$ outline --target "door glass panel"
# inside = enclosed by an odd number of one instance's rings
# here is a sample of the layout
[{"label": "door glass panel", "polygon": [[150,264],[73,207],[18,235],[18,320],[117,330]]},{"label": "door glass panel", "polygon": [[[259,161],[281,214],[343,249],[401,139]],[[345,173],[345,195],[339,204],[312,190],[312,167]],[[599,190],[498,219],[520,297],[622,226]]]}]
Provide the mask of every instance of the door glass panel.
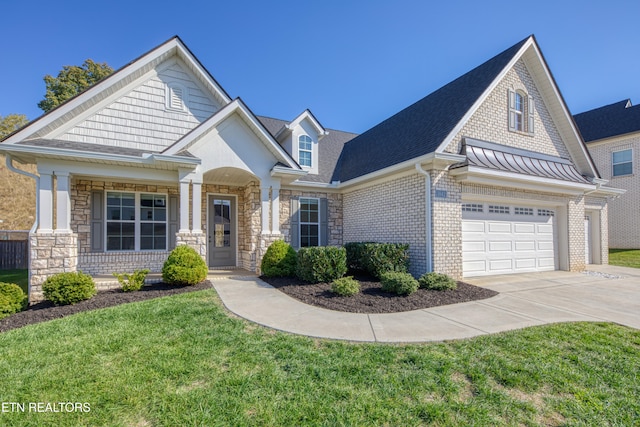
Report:
[{"label": "door glass panel", "polygon": [[213,241],[215,248],[231,247],[231,226],[230,209],[231,201],[227,200],[220,200],[216,199],[212,202],[214,203],[213,234],[214,232]]}]

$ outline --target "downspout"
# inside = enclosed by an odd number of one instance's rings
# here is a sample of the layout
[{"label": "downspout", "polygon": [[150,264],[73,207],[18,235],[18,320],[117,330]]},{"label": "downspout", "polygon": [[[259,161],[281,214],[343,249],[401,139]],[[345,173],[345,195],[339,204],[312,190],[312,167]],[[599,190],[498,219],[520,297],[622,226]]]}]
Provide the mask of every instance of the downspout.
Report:
[{"label": "downspout", "polygon": [[[39,217],[39,200],[40,180],[39,176],[14,167],[12,163],[12,158],[10,154],[6,154],[6,165],[9,170],[18,174],[26,176],[35,180],[36,186],[36,210],[34,223],[29,233],[29,238],[34,233],[35,233],[39,225],[38,221]],[[28,290],[27,294],[28,302],[31,303],[31,277],[32,273],[31,264],[31,251],[29,248],[28,255]]]},{"label": "downspout", "polygon": [[433,272],[432,239],[432,211],[431,188],[431,178],[429,172],[423,169],[420,163],[416,163],[415,166],[416,170],[421,174],[425,176],[425,212],[426,230],[425,234],[426,240],[426,256],[427,272]]}]

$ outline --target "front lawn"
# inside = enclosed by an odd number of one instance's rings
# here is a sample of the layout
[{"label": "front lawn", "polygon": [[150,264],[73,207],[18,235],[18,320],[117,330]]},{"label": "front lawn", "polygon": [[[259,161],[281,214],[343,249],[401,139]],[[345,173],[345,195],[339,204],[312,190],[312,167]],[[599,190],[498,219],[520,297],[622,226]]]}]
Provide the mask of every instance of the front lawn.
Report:
[{"label": "front lawn", "polygon": [[0,270],[0,282],[12,283],[16,284],[21,287],[23,291],[27,294],[28,292],[28,269],[15,269],[13,270]]},{"label": "front lawn", "polygon": [[[574,323],[544,326],[461,341],[419,345],[358,344],[314,339],[277,332],[228,315],[213,290],[205,290],[78,314],[67,318],[29,326],[0,334],[0,379],[1,425],[54,425],[58,426],[103,425],[168,426],[187,425],[225,426],[254,425],[458,425],[496,426],[526,425],[634,425],[640,418],[640,383],[637,371],[640,364],[640,331],[605,323]],[[25,411],[10,403],[23,404]]]},{"label": "front lawn", "polygon": [[609,264],[614,265],[627,267],[640,268],[640,249],[609,249]]}]

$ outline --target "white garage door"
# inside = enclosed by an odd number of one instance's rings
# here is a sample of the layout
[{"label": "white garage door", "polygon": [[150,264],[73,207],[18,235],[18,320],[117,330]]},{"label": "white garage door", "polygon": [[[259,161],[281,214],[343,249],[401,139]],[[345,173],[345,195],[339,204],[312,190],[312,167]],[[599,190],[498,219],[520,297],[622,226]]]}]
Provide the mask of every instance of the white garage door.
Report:
[{"label": "white garage door", "polygon": [[554,211],[550,209],[503,204],[481,203],[463,203],[462,223],[463,275],[468,277],[473,276],[556,270],[556,241],[554,227]]}]

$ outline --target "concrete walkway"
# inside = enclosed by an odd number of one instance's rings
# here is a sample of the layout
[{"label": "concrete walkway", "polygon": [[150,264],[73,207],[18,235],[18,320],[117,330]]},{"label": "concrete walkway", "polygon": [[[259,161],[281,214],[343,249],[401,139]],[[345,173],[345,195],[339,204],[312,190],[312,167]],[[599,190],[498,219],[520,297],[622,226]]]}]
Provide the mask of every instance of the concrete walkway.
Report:
[{"label": "concrete walkway", "polygon": [[551,323],[574,321],[600,321],[613,322],[640,329],[640,269],[609,266],[589,266],[590,273],[573,273],[561,271],[508,275],[465,279],[469,283],[498,291],[500,295],[484,300],[398,313],[378,314],[365,314],[337,312],[304,304],[282,293],[249,273],[225,272],[212,273],[209,277],[225,306],[240,317],[274,329],[307,336],[354,341],[399,343],[404,342],[425,342],[458,339]]}]

